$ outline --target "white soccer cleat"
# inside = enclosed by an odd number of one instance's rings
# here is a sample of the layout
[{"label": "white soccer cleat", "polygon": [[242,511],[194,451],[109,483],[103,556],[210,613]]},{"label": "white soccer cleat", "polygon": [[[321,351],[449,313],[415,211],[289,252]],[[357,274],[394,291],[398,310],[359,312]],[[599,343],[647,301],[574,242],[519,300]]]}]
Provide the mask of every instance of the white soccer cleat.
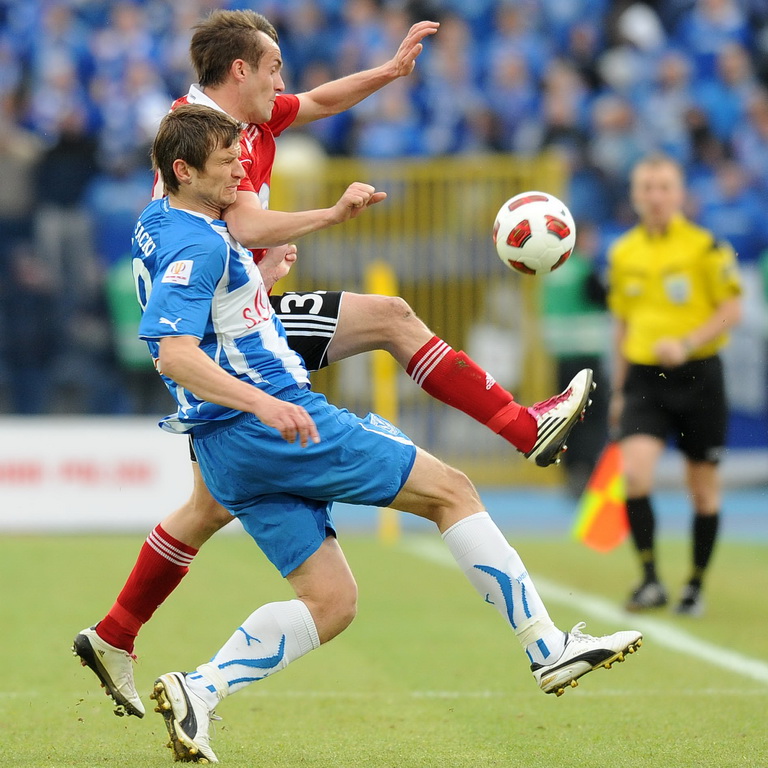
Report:
[{"label": "white soccer cleat", "polygon": [[583,633],[584,622],[580,622],[567,635],[564,651],[558,659],[549,664],[532,664],[531,669],[538,685],[546,693],[555,693],[557,697],[563,694],[567,686],[576,687],[578,678],[601,667],[610,668],[614,662],[624,662],[626,653],[633,654],[642,644],[642,633],[634,630],[622,631],[600,637],[596,637]]},{"label": "white soccer cleat", "polygon": [[578,422],[582,420],[587,408],[591,403],[590,394],[596,387],[591,369],[582,369],[573,378],[563,392],[546,400],[535,404],[527,409],[537,421],[537,434],[536,441],[532,449],[523,455],[541,467],[559,463],[561,454],[567,449],[566,441],[571,431]]},{"label": "white soccer cleat", "polygon": [[135,687],[133,672],[133,663],[136,658],[124,650],[115,647],[101,639],[95,631],[95,627],[83,629],[75,638],[72,647],[73,654],[79,658],[82,666],[87,666],[96,674],[102,686],[115,703],[115,714],[119,716],[132,715],[142,718],[146,711]]},{"label": "white soccer cleat", "polygon": [[174,752],[174,760],[184,762],[215,763],[219,762],[209,743],[209,729],[211,720],[218,719],[202,699],[189,689],[186,680],[186,673],[173,672],[162,675],[155,681],[153,692],[149,697],[158,703],[154,710],[163,716],[171,741],[168,745]]}]

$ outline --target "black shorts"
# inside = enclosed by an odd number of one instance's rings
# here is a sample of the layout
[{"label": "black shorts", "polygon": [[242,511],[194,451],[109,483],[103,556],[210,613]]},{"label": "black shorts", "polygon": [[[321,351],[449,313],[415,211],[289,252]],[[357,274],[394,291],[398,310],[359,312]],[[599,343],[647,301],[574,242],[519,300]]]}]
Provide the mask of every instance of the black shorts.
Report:
[{"label": "black shorts", "polygon": [[[273,309],[285,327],[289,346],[302,357],[307,370],[316,371],[328,365],[327,352],[337,326],[343,292],[314,291],[316,292],[290,292],[280,295],[271,295],[270,299]],[[193,462],[197,461],[192,442],[191,436],[189,442],[190,457]]]},{"label": "black shorts", "polygon": [[670,437],[685,456],[694,461],[718,462],[724,449],[727,426],[727,408],[722,363],[718,356],[691,361],[676,368],[630,364],[624,388],[624,406],[620,424],[620,438],[638,434],[646,434],[665,440]]},{"label": "black shorts", "polygon": [[328,365],[327,352],[337,327],[343,292],[314,291],[316,292],[290,292],[270,297],[271,304],[286,330],[289,346],[301,356],[308,371],[316,371]]}]

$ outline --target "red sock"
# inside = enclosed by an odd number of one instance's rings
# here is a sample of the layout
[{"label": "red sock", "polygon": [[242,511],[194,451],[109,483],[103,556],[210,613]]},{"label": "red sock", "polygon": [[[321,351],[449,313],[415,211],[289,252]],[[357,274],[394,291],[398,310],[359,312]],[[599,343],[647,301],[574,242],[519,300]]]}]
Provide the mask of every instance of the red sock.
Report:
[{"label": "red sock", "polygon": [[536,420],[526,408],[516,403],[512,395],[494,381],[492,377],[463,352],[457,352],[435,335],[411,359],[405,371],[431,396],[466,413],[506,439],[522,452],[528,452],[535,443],[537,428]]},{"label": "red sock", "polygon": [[97,633],[104,640],[112,645],[132,653],[135,640],[142,625],[149,620],[157,608],[174,590],[188,571],[188,567],[198,550],[182,543],[170,536],[158,524],[148,537],[142,547],[135,565],[115,603],[107,615],[97,626]]}]

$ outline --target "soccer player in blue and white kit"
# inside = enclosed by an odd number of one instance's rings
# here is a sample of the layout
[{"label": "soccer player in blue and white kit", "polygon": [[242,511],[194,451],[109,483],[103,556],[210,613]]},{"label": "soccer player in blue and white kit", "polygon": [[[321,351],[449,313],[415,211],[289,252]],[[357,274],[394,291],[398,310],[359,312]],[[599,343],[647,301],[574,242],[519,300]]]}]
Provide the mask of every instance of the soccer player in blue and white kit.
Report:
[{"label": "soccer player in blue and white kit", "polygon": [[[311,211],[280,212],[269,209],[269,193],[277,138],[289,127],[302,125],[348,110],[388,84],[412,74],[426,39],[437,32],[439,24],[426,20],[413,23],[392,57],[375,67],[319,85],[302,94],[286,94],[277,29],[262,15],[250,10],[216,10],[195,26],[189,49],[199,83],[173,105],[200,104],[224,111],[245,124],[241,140],[241,162],[247,174],[239,183],[236,200],[220,214],[232,236],[251,250],[269,288],[287,271],[296,255],[295,239],[346,220],[350,212],[344,202]],[[432,332],[402,298],[326,290],[269,296],[286,330],[290,347],[299,354],[310,371],[366,351],[381,349],[391,355],[426,393],[476,419],[541,467],[558,462],[569,434],[585,412],[592,387],[592,371],[581,370],[563,392],[526,408],[463,351],[457,351]],[[133,667],[135,642],[142,627],[183,579],[201,546],[233,517],[210,495],[194,458],[192,462],[193,487],[191,497],[154,527],[140,549],[135,565],[108,613],[94,625],[81,630],[75,638],[72,649],[83,665],[90,668],[115,702],[115,713],[143,717],[146,711],[134,684]],[[156,196],[164,195],[162,179],[157,176]],[[275,246],[267,252],[261,245]]]},{"label": "soccer player in blue and white kit", "polygon": [[[490,518],[468,477],[416,447],[404,433],[374,413],[362,418],[329,404],[321,394],[312,392],[303,362],[288,346],[282,325],[271,308],[260,272],[248,252],[231,237],[219,214],[234,200],[243,171],[239,158],[240,123],[221,112],[201,105],[187,105],[165,116],[153,146],[153,162],[166,180],[168,196],[147,206],[134,231],[133,254],[143,314],[140,330],[179,409],[161,424],[172,431],[191,433],[204,480],[216,499],[235,515],[296,592],[297,599],[263,605],[245,619],[214,657],[190,673],[169,672],[157,678],[152,696],[165,720],[177,760],[217,762],[207,734],[213,709],[225,697],[277,671],[340,633],[355,618],[357,587],[336,538],[330,511],[333,501],[392,507],[434,521],[462,570],[479,593],[501,613],[527,653],[536,682],[545,692],[560,694],[583,674],[622,659],[642,643],[639,631],[623,631],[597,638],[582,633],[582,623],[566,634],[553,624],[520,558]],[[342,198],[350,219],[385,197],[365,183],[352,183]]]}]

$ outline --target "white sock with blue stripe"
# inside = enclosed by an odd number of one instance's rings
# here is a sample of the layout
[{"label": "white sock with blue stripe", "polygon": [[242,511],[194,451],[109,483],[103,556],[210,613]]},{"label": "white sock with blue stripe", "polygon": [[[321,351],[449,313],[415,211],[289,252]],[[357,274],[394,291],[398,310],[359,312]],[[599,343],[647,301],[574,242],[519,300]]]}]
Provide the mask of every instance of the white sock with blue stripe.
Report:
[{"label": "white sock with blue stripe", "polygon": [[197,694],[206,701],[212,710],[218,701],[251,683],[278,672],[294,661],[320,645],[318,634],[311,613],[303,601],[296,599],[291,601],[271,603],[262,606],[249,616],[211,660],[187,675],[188,686]]},{"label": "white sock with blue stripe", "polygon": [[443,538],[463,572],[481,596],[498,610],[512,628],[532,662],[550,663],[562,654],[566,636],[551,620],[520,557],[507,541],[486,511],[469,516],[453,525],[443,533]]}]

